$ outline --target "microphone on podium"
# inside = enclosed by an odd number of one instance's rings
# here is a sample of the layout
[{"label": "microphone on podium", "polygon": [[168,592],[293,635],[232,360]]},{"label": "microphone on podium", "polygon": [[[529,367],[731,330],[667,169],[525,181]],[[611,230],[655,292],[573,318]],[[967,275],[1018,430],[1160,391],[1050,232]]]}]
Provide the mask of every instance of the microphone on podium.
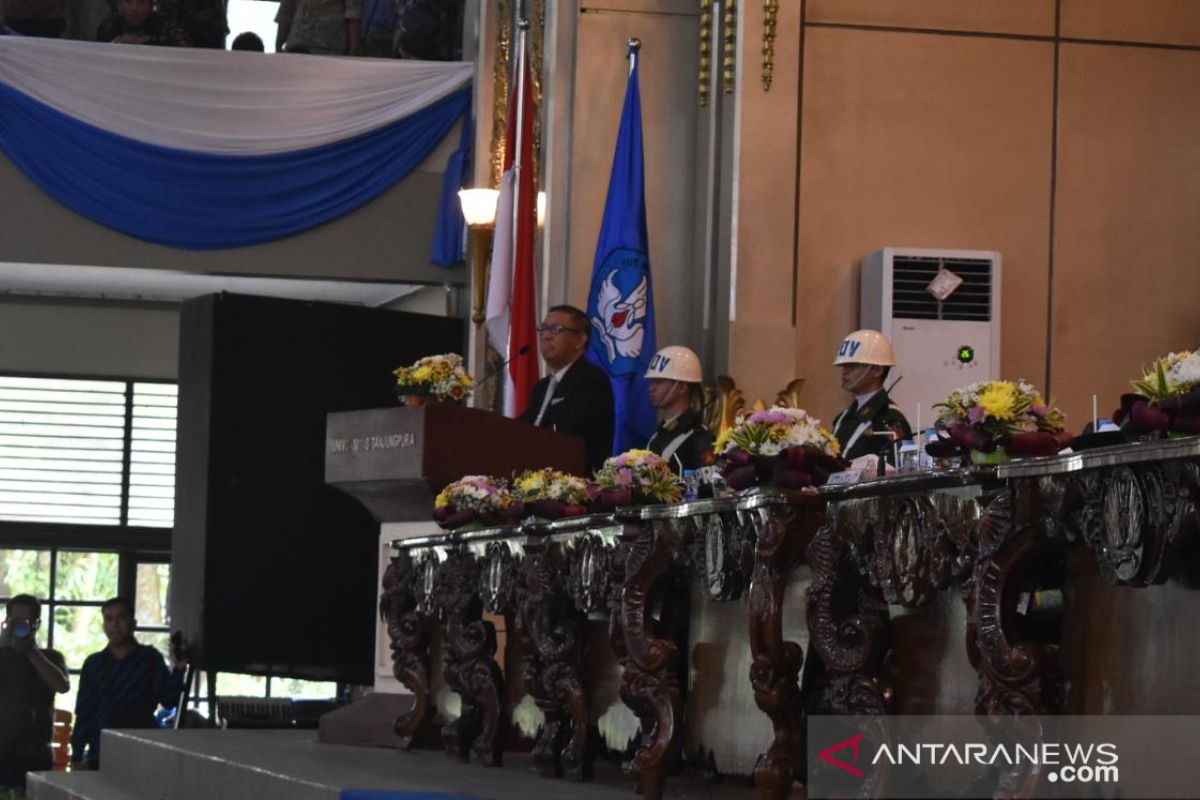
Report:
[{"label": "microphone on podium", "polygon": [[481,379],[476,384],[475,389],[477,390],[487,382],[491,380],[504,371],[506,367],[516,359],[523,357],[529,353],[531,349],[530,345],[526,344],[519,348],[515,354],[490,371]]}]

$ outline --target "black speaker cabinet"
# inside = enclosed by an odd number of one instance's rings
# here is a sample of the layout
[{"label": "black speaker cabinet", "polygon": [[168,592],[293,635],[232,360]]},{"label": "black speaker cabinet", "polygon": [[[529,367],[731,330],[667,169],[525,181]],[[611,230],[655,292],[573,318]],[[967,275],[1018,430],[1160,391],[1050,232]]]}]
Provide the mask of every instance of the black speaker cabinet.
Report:
[{"label": "black speaker cabinet", "polygon": [[176,506],[172,564],[172,624],[194,644],[193,657],[204,669],[370,684],[372,673],[379,526],[363,508],[345,494],[323,484],[326,413],[395,404],[393,369],[427,354],[464,351],[465,328],[462,320],[327,303],[220,294],[185,302],[181,317]]}]

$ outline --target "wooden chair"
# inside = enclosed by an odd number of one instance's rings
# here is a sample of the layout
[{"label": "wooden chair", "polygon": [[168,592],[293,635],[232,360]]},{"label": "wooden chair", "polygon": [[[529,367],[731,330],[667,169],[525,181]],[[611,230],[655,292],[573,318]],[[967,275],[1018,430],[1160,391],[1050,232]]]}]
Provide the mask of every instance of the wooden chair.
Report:
[{"label": "wooden chair", "polygon": [[70,744],[72,732],[73,713],[62,709],[56,709],[54,715],[54,723],[52,739],[52,746],[54,761],[54,771],[66,771],[70,758]]}]

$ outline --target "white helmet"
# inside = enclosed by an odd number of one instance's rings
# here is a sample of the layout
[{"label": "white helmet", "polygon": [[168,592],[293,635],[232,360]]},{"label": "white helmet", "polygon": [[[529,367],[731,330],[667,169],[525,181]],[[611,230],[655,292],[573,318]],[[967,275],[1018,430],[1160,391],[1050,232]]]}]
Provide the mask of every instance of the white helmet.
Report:
[{"label": "white helmet", "polygon": [[854,332],[845,337],[840,344],[833,364],[837,366],[848,364],[863,364],[889,366],[895,366],[895,360],[891,343],[880,331],[868,329],[862,329]]},{"label": "white helmet", "polygon": [[649,379],[660,379],[673,380],[690,383],[702,383],[703,379],[699,358],[691,349],[681,346],[669,346],[659,350],[651,359],[645,377]]}]

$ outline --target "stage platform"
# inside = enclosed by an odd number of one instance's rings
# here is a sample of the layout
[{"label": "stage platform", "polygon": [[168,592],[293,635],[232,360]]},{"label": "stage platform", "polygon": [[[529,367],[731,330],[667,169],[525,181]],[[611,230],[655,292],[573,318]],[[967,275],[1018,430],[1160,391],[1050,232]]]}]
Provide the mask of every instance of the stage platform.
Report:
[{"label": "stage platform", "polygon": [[[39,773],[30,777],[28,792],[29,800],[341,800],[344,793],[356,790],[394,793],[396,799],[439,793],[494,800],[628,800],[636,797],[633,777],[608,763],[596,763],[596,782],[578,783],[542,777],[532,771],[528,755],[505,753],[505,766],[497,768],[451,762],[441,751],[400,752],[387,748],[353,747],[318,743],[315,730],[154,730],[104,732],[104,764],[99,772]],[[752,800],[756,795],[746,777],[715,783],[685,774],[668,779],[665,796],[682,800]]]}]

